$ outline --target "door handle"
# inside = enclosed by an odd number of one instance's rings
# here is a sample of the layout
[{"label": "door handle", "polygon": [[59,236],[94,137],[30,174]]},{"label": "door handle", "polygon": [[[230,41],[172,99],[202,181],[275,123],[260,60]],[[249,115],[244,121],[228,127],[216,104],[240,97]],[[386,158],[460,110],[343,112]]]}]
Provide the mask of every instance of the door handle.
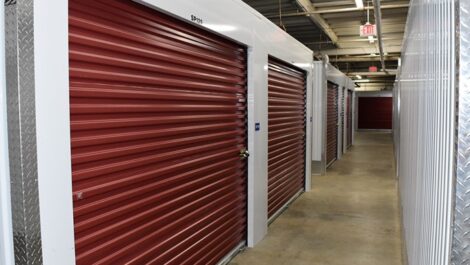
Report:
[{"label": "door handle", "polygon": [[247,149],[246,148],[242,148],[244,149],[241,149],[239,153],[239,157],[243,160],[247,159],[249,156],[250,155]]}]

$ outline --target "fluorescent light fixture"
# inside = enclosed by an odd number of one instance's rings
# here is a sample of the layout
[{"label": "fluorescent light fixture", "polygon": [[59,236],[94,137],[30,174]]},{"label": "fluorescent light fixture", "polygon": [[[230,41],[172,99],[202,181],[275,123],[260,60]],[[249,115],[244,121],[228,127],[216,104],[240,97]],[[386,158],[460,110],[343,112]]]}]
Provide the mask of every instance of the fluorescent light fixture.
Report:
[{"label": "fluorescent light fixture", "polygon": [[294,65],[300,68],[307,68],[311,67],[311,64],[309,63],[294,63]]},{"label": "fluorescent light fixture", "polygon": [[373,36],[368,36],[368,39],[370,43],[374,43],[375,40]]},{"label": "fluorescent light fixture", "polygon": [[371,81],[368,79],[364,79],[362,80],[357,80],[354,82],[359,83],[367,83]]},{"label": "fluorescent light fixture", "polygon": [[228,32],[235,31],[237,29],[236,27],[231,25],[215,24],[205,24],[206,27],[214,31],[219,32]]},{"label": "fluorescent light fixture", "polygon": [[360,79],[358,80],[362,79],[362,76],[361,75],[356,75],[357,79]]},{"label": "fluorescent light fixture", "polygon": [[355,0],[355,1],[357,8],[362,9],[364,8],[363,1],[364,0]]}]

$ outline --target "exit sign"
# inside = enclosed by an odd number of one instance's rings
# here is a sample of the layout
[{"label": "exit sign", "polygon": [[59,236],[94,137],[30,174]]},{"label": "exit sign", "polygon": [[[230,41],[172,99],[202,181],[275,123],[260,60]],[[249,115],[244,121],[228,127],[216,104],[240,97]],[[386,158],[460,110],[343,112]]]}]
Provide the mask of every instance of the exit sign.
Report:
[{"label": "exit sign", "polygon": [[360,36],[362,37],[375,36],[377,35],[377,31],[376,26],[375,24],[366,24],[361,26],[360,27]]}]

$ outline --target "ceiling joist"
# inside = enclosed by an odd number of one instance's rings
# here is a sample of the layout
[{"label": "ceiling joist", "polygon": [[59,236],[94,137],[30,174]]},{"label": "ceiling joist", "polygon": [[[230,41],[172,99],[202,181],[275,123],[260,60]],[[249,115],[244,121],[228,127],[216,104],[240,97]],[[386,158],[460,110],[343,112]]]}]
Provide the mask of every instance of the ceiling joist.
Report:
[{"label": "ceiling joist", "polygon": [[[312,9],[307,9],[303,10],[306,12],[300,12],[283,14],[283,17],[300,16],[318,15],[321,14],[340,13],[355,12],[359,12],[369,10],[374,10],[374,7],[372,6],[360,8],[355,7],[341,8],[337,8],[331,9],[327,8],[323,9],[319,9],[315,8],[310,2],[310,5],[314,8]],[[406,4],[394,4],[384,5],[380,8],[383,10],[389,9],[393,9],[408,8],[410,4],[404,3]],[[273,18],[270,16],[268,16],[268,18]],[[301,0],[297,0],[298,3]]]},{"label": "ceiling joist", "polygon": [[311,0],[296,0],[296,1],[301,8],[307,13],[309,17],[319,28],[323,30],[333,43],[335,43],[339,40],[336,34],[332,29],[330,25],[326,22],[320,14],[315,14],[316,9],[310,1]]}]

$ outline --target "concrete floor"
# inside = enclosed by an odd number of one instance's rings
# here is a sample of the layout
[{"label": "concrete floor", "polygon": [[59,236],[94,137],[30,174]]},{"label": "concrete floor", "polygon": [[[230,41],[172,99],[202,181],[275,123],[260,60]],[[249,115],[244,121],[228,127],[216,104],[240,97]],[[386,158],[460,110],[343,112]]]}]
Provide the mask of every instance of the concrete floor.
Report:
[{"label": "concrete floor", "polygon": [[267,237],[253,249],[247,249],[236,257],[230,264],[235,265],[387,265],[401,265],[401,235],[397,191],[394,170],[392,139],[390,134],[369,132],[357,133],[355,145],[343,156],[342,160],[335,162],[329,169],[326,176],[314,176],[312,182],[314,187],[311,192],[305,193],[292,204],[270,227]]}]

